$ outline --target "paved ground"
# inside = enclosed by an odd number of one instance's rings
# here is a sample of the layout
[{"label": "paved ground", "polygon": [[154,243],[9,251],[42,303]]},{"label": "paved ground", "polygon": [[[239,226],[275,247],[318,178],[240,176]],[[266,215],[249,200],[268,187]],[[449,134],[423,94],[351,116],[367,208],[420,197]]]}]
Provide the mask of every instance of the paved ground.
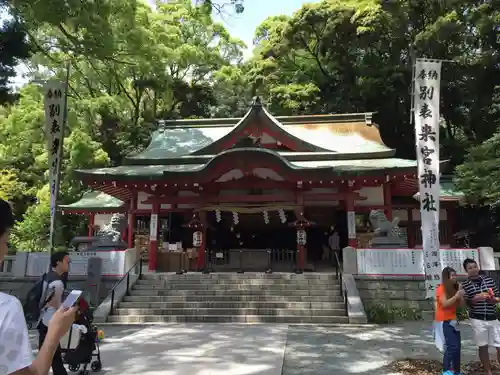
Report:
[{"label": "paved ground", "polygon": [[[206,324],[142,326],[102,326],[107,336],[101,348],[104,368],[103,373],[129,375],[213,375],[222,373],[226,375],[337,375],[360,374],[391,375],[382,367],[393,360],[405,358],[431,358],[440,359],[441,355],[434,347],[430,323],[418,323],[385,326],[327,326],[244,325]],[[461,325],[464,363],[476,359],[476,350],[472,344],[470,326]]]},{"label": "paved ground", "polygon": [[282,366],[288,325],[243,325],[193,324],[188,325],[136,326],[103,326],[106,337],[101,349],[103,368],[102,373],[129,375],[221,375],[280,375]]},{"label": "paved ground", "polygon": [[[285,375],[332,375],[363,374],[390,375],[384,366],[394,360],[406,358],[424,358],[441,359],[441,354],[436,350],[430,324],[419,322],[398,325],[354,327],[350,326],[334,327],[290,327],[288,334],[283,373]],[[476,350],[472,344],[470,326],[461,325],[463,349],[462,353],[464,362],[473,361],[476,357]]]}]

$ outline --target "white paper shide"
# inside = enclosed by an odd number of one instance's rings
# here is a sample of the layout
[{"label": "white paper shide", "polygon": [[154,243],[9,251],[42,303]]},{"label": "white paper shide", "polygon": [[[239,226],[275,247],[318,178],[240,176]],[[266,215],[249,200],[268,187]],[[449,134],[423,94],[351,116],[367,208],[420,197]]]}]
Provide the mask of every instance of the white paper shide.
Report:
[{"label": "white paper shide", "polygon": [[416,136],[416,148],[418,164],[418,172],[421,218],[422,242],[424,259],[426,294],[427,298],[433,298],[435,294],[435,288],[440,282],[442,268],[439,253],[439,215],[440,209],[439,205],[440,189],[439,148],[439,126],[440,114],[439,110],[440,96],[441,62],[435,60],[417,59],[415,66],[414,99],[414,120]]},{"label": "white paper shide", "polygon": [[[65,89],[65,85],[62,81],[47,81],[44,87],[44,96],[45,118],[46,121],[45,128],[48,144],[49,181],[50,191],[50,202],[51,218],[53,218],[56,208],[56,202],[59,186],[59,174],[61,163],[63,139],[64,135]],[[51,220],[51,232],[53,232],[54,220]]]}]

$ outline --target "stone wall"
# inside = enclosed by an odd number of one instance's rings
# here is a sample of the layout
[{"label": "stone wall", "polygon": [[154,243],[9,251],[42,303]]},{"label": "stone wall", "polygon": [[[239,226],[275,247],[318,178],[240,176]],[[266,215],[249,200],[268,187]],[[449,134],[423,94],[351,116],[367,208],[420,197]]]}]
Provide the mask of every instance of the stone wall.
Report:
[{"label": "stone wall", "polygon": [[433,310],[432,301],[425,299],[425,287],[423,277],[407,277],[403,278],[387,277],[370,277],[356,276],[356,284],[361,298],[366,309],[369,305],[381,304],[388,308],[409,308],[418,310],[424,312],[428,312]]},{"label": "stone wall", "polygon": [[[23,301],[29,291],[39,278],[33,277],[22,277],[0,276],[0,292],[2,292],[14,295]],[[103,278],[99,292],[100,302],[106,297],[113,286],[118,282],[120,278]],[[68,281],[68,289],[79,289],[85,291],[86,283],[86,278],[82,277],[70,277]]]}]

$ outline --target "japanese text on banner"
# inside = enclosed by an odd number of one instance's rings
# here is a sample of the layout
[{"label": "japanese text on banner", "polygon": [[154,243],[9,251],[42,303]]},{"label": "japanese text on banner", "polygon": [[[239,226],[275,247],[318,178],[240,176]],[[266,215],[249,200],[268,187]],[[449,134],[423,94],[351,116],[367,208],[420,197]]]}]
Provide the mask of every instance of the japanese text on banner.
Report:
[{"label": "japanese text on banner", "polygon": [[[53,217],[56,209],[56,198],[59,181],[59,174],[61,162],[63,137],[64,135],[64,117],[65,107],[64,103],[65,99],[65,83],[58,81],[48,81],[44,87],[44,99],[46,126],[45,130],[48,142],[49,181],[50,191],[50,203],[51,217]],[[51,221],[51,226],[54,224]]]},{"label": "japanese text on banner", "polygon": [[439,253],[439,214],[440,210],[439,203],[440,192],[439,145],[439,126],[440,114],[439,110],[440,94],[441,62],[431,60],[417,59],[415,66],[414,99],[414,118],[416,137],[416,146],[418,165],[418,171],[420,202],[422,239],[424,255],[426,294],[428,298],[434,298],[436,285],[440,283],[441,273],[441,265]]}]

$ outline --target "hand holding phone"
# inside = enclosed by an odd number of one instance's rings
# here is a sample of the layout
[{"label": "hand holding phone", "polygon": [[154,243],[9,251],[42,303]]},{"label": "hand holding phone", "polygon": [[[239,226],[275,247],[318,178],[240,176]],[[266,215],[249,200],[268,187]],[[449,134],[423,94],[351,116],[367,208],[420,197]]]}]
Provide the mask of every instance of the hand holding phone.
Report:
[{"label": "hand holding phone", "polygon": [[62,303],[62,307],[67,308],[67,309],[73,307],[78,301],[82,294],[82,291],[80,290],[72,290],[71,292]]}]

